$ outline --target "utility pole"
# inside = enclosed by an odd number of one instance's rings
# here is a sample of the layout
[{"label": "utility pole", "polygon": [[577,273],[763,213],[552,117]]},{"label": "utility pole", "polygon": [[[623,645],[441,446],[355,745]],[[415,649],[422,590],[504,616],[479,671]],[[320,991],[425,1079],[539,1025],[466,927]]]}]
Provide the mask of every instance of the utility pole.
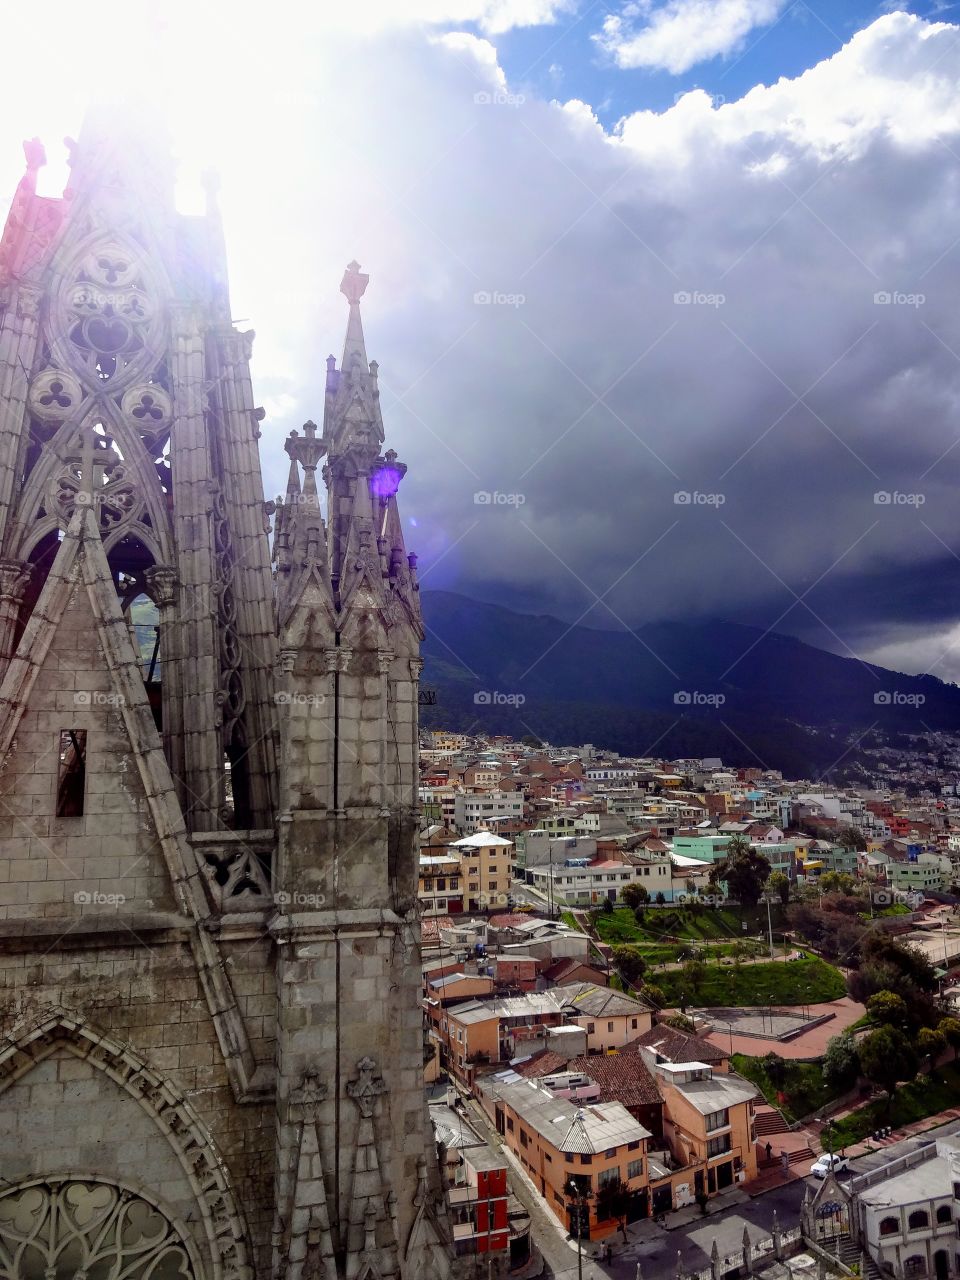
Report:
[{"label": "utility pole", "polygon": [[775,957],[772,931],[771,898],[769,893],[765,893],[764,896],[767,908],[768,922],[768,934],[770,959],[773,960]]}]

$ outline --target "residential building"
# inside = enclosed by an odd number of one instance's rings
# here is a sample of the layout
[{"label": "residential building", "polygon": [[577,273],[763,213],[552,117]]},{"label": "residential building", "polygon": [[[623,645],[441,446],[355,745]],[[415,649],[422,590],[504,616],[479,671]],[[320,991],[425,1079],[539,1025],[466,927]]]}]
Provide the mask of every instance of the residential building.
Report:
[{"label": "residential building", "polygon": [[519,820],[523,818],[524,808],[524,797],[521,791],[505,791],[493,790],[470,794],[459,790],[453,797],[453,823],[459,833],[471,834],[488,828],[498,822]]},{"label": "residential building", "polygon": [[556,988],[553,993],[567,1020],[576,1023],[586,1030],[588,1051],[602,1053],[617,1049],[651,1029],[654,1011],[646,1003],[608,987],[586,982]]},{"label": "residential building", "polygon": [[[631,1217],[646,1217],[648,1210],[648,1181],[645,1149],[651,1134],[619,1103],[594,1102],[583,1107],[534,1081],[526,1080],[511,1084],[485,1084],[482,1100],[504,1141],[537,1188],[551,1212],[566,1231],[587,1239],[602,1239],[616,1232],[619,1222],[604,1191],[620,1186],[634,1193]],[[585,1199],[578,1201],[571,1191],[571,1182]]]},{"label": "residential building", "polygon": [[[649,871],[646,877],[633,865],[607,859],[588,862],[568,858],[562,865],[527,867],[527,878],[549,903],[576,906],[599,904],[605,899],[616,902],[620,897],[624,886],[633,883],[652,885],[656,880]],[[665,884],[669,888],[670,878],[667,866]]]},{"label": "residential building", "polygon": [[754,1101],[758,1095],[754,1085],[733,1072],[718,1071],[703,1062],[670,1063],[654,1062],[655,1079],[664,1101],[664,1135],[674,1159],[694,1170],[695,1196],[704,1191],[709,1195],[754,1178],[757,1172],[756,1137],[754,1121]]},{"label": "residential building", "polygon": [[455,842],[451,847],[461,857],[464,910],[468,912],[506,905],[510,895],[515,867],[513,842],[486,830],[482,830]]},{"label": "residential building", "polygon": [[464,891],[461,870],[461,858],[459,852],[451,850],[433,855],[420,854],[419,869],[418,898],[423,916],[444,916],[450,914],[458,914],[464,911]]}]

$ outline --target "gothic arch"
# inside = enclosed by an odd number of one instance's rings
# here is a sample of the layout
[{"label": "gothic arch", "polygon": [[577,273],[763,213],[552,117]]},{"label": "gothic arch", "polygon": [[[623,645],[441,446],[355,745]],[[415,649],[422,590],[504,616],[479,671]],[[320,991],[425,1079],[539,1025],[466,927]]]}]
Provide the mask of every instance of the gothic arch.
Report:
[{"label": "gothic arch", "polygon": [[[6,1280],[31,1280],[39,1274],[38,1261],[44,1260],[44,1275],[78,1263],[77,1275],[100,1269],[112,1259],[111,1273],[122,1268],[122,1274],[144,1280],[205,1280],[207,1274],[195,1243],[184,1225],[159,1198],[129,1183],[95,1176],[72,1174],[28,1179],[0,1189],[0,1275]],[[21,1219],[34,1220],[29,1227],[21,1225]],[[9,1214],[4,1210],[16,1200]],[[145,1235],[152,1227],[153,1237]]]},{"label": "gothic arch", "polygon": [[[52,1054],[64,1048],[98,1068],[131,1096],[153,1121],[174,1152],[194,1196],[207,1247],[209,1265],[202,1271],[202,1280],[251,1280],[253,1274],[249,1258],[248,1233],[242,1211],[234,1196],[227,1169],[202,1119],[171,1081],[152,1068],[129,1046],[96,1029],[81,1015],[58,1007],[20,1025],[7,1034],[0,1048],[0,1093],[4,1092]],[[145,1188],[136,1187],[136,1193],[150,1200]]]}]

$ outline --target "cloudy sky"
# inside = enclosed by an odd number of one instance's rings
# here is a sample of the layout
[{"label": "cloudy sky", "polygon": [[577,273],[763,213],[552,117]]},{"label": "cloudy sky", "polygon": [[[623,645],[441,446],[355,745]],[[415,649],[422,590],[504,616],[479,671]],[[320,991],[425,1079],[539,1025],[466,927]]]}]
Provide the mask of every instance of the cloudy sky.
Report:
[{"label": "cloudy sky", "polygon": [[906,11],[864,0],[385,0],[347,5],[167,3],[157,18],[147,4],[106,0],[95,11],[65,2],[5,15],[6,66],[0,88],[0,198],[5,206],[22,169],[21,138],[40,134],[50,155],[42,189],[53,195],[64,181],[62,136],[77,133],[86,101],[137,88],[164,106],[180,161],[182,209],[197,209],[200,170],[220,169],[236,320],[257,330],[253,375],[268,416],[262,443],[268,492],[282,488],[287,431],[321,412],[323,359],[342,344],[345,306],[336,289],[345,263],[355,256],[372,276],[364,307],[369,354],[378,360],[389,441],[411,468],[400,498],[427,588],[443,588],[608,629],[655,619],[721,617],[761,624],[905,669],[960,679],[960,25],[960,5],[920,2]]}]

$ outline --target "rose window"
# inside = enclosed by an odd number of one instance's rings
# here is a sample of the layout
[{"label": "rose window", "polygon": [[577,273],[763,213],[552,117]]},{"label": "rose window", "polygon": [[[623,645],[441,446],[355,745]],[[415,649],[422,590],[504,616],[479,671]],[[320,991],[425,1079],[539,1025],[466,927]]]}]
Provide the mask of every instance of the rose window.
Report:
[{"label": "rose window", "polygon": [[67,328],[71,342],[87,368],[102,383],[115,377],[145,346],[148,331],[155,314],[155,307],[142,286],[137,265],[132,255],[117,246],[87,254],[81,269],[66,295]]}]

